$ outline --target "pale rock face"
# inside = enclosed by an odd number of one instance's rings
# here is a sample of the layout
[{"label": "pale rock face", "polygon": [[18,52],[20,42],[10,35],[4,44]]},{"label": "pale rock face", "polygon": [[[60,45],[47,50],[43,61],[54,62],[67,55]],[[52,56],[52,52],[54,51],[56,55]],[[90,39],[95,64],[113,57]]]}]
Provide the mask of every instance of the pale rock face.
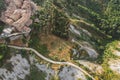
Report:
[{"label": "pale rock face", "polygon": [[103,74],[104,72],[104,70],[102,66],[98,64],[90,62],[91,61],[82,60],[77,61],[82,65],[89,69],[91,72],[98,74]]},{"label": "pale rock face", "polygon": [[22,32],[23,30],[26,31],[23,29],[27,29],[30,27],[24,28],[26,26],[31,26],[29,25],[33,23],[32,22],[30,19],[31,15],[37,10],[37,6],[34,4],[36,3],[34,3],[30,0],[5,0],[7,5],[6,11],[2,12],[2,15],[0,19],[4,22],[10,26],[11,26],[15,27],[17,31]]},{"label": "pale rock face", "polygon": [[109,64],[109,68],[114,72],[120,74],[120,59],[112,60],[112,59],[107,63]]},{"label": "pale rock face", "polygon": [[115,55],[120,57],[120,51],[116,50],[112,53]]}]

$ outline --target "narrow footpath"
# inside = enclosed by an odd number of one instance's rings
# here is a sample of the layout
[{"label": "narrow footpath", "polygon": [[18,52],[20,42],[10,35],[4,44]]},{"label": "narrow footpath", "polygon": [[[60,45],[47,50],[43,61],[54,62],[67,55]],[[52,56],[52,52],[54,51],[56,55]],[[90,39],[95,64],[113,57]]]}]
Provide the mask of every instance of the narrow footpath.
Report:
[{"label": "narrow footpath", "polygon": [[68,65],[80,70],[81,71],[88,76],[93,80],[95,80],[95,78],[93,77],[87,72],[78,66],[72,63],[68,62],[62,62],[54,61],[50,59],[45,57],[39,53],[39,52],[32,48],[22,47],[10,45],[7,46],[10,48],[19,49],[20,50],[24,50],[33,51],[37,56],[46,61],[54,64],[64,65]]}]

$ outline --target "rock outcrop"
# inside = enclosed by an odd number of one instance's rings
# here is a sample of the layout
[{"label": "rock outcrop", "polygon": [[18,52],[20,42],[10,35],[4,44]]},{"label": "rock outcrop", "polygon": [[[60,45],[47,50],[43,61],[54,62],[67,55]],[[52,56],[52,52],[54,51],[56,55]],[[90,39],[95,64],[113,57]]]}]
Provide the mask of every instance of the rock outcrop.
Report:
[{"label": "rock outcrop", "polygon": [[6,4],[6,9],[3,13],[2,11],[2,15],[0,19],[2,21],[8,25],[15,28],[16,31],[23,32],[24,31],[28,31],[28,27],[30,31],[29,25],[30,26],[31,23],[32,25],[32,20],[30,19],[31,15],[35,14],[34,13],[37,9],[37,7],[35,3],[30,0],[5,0]]},{"label": "rock outcrop", "polygon": [[118,74],[120,74],[120,59],[115,59],[117,60],[112,59],[107,63],[109,64],[109,68],[114,72]]}]

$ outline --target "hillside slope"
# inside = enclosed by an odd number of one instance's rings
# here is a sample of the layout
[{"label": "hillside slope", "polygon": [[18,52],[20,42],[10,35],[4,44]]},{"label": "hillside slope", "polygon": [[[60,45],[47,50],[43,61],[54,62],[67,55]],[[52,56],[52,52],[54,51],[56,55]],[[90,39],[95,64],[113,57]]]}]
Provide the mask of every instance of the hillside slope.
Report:
[{"label": "hillside slope", "polygon": [[[119,80],[119,78],[120,72],[118,71],[120,62],[119,64],[120,59],[119,58],[120,52],[119,48],[120,44],[119,40],[120,38],[120,15],[120,1],[118,0],[32,0],[32,1],[36,3],[35,7],[32,5],[31,0],[29,0],[28,0],[29,6],[31,13],[28,12],[26,13],[30,16],[28,17],[24,15],[21,22],[16,24],[17,28],[18,28],[22,27],[21,28],[20,32],[27,23],[26,20],[27,18],[27,21],[32,20],[32,23],[28,25],[31,31],[26,38],[25,34],[20,38],[14,41],[7,41],[8,38],[4,38],[8,44],[19,46],[24,46],[32,48],[45,57],[54,61],[65,62],[69,62],[74,64],[78,66],[89,73],[91,75],[97,80]],[[64,65],[56,65],[48,63],[45,61],[35,56],[34,58],[38,60],[38,62],[44,63],[48,64],[46,66],[52,67],[57,72],[54,72],[55,76],[47,74],[47,79],[52,80],[62,80],[61,76],[63,76],[65,80],[67,79],[74,80],[87,80],[91,80],[90,78],[82,73],[83,77],[81,78],[77,76],[77,74],[81,75],[80,74],[76,72],[74,72],[75,74],[60,73],[65,72],[63,66]],[[3,45],[0,45],[0,66],[2,66],[0,69],[3,67],[4,61],[9,61],[6,57],[11,56],[12,57],[11,53],[17,53],[17,50],[13,50],[7,47],[7,45],[3,43]],[[0,33],[2,33],[3,28],[7,26],[12,26],[1,20],[0,24]],[[3,0],[1,0],[0,3],[0,13],[8,9],[2,8],[8,5],[3,5]],[[40,74],[29,77],[35,80],[37,79],[35,78],[39,79],[41,72],[37,71]],[[21,9],[21,7],[16,10],[22,9],[20,17],[24,12],[24,10],[28,10],[25,8]],[[33,54],[32,52],[28,52],[23,50],[19,52],[20,53],[29,53]],[[67,70],[68,73],[72,71],[73,70],[69,70],[69,67],[65,67],[68,71]],[[45,74],[41,74],[41,78],[45,79]],[[18,54],[21,56],[25,57],[28,55],[22,54]],[[68,78],[64,77],[67,75],[71,75],[71,77],[66,77]],[[33,74],[31,71],[28,77]],[[38,11],[31,11],[34,10],[34,9]],[[114,40],[118,40],[119,41],[114,41]],[[28,59],[26,58],[26,60],[30,60]],[[18,29],[18,30],[16,32],[20,30]],[[7,62],[4,63],[7,64]],[[11,52],[10,54],[9,51]],[[35,71],[36,72],[37,68]],[[1,74],[0,77],[1,79]]]}]

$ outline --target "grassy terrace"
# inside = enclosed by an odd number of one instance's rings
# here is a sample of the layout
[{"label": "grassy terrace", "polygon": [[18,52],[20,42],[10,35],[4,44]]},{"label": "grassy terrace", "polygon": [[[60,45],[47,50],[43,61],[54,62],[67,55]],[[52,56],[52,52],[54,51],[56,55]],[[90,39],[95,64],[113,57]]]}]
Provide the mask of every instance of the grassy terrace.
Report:
[{"label": "grassy terrace", "polygon": [[113,59],[113,60],[118,59],[120,59],[120,57],[119,57],[115,55],[116,51],[120,51],[120,41],[114,41],[111,43],[107,44],[106,48],[104,52],[103,59],[103,64],[102,65],[105,71],[103,75],[102,74],[102,79],[105,80],[119,80],[120,78],[120,76],[112,71],[111,70],[109,67],[109,66],[108,62]]}]

